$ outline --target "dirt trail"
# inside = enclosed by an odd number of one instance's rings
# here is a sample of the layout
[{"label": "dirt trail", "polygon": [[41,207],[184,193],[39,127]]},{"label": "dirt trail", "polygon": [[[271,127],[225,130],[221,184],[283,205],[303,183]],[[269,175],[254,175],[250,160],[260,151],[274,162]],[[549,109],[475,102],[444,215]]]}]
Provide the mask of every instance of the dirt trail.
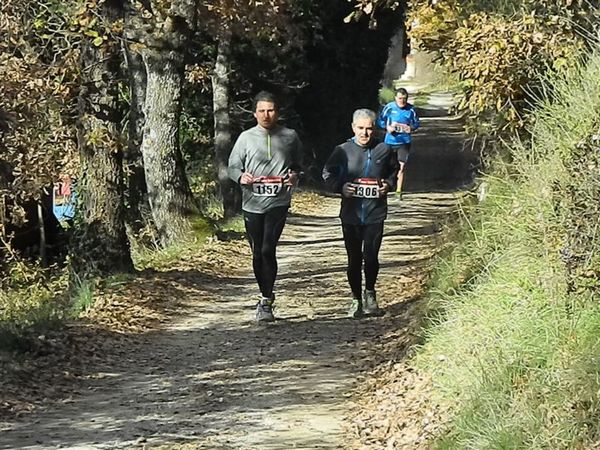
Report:
[{"label": "dirt trail", "polygon": [[[345,416],[353,408],[352,393],[368,364],[380,362],[374,352],[384,339],[395,338],[398,346],[409,345],[412,304],[423,270],[436,250],[440,219],[454,209],[456,195],[451,192],[408,192],[402,200],[390,196],[390,215],[386,223],[378,285],[379,301],[388,312],[384,319],[351,320],[344,317],[349,294],[345,274],[346,258],[337,217],[339,198],[319,197],[319,211],[308,214],[294,207],[278,249],[280,267],[277,285],[277,322],[259,326],[252,321],[257,289],[251,273],[208,278],[196,272],[167,271],[158,275],[162,283],[171,287],[171,295],[184,297],[178,318],[162,329],[134,337],[107,361],[88,368],[93,377],[71,398],[54,407],[24,417],[18,422],[0,423],[0,449],[115,449],[122,448],[205,449],[326,449],[347,448]],[[426,127],[433,129],[447,126],[432,119]]]}]

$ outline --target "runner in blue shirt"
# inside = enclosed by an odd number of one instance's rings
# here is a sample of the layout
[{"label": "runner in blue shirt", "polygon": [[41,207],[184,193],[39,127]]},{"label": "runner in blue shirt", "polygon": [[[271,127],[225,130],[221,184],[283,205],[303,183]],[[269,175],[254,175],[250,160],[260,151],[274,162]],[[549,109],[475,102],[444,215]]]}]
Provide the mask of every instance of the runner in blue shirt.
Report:
[{"label": "runner in blue shirt", "polygon": [[396,152],[400,168],[397,181],[396,192],[401,194],[404,172],[404,168],[409,156],[411,144],[411,133],[419,127],[420,123],[415,110],[412,104],[408,103],[408,91],[402,87],[395,90],[395,100],[385,105],[380,114],[377,121],[377,125],[381,128],[386,130],[385,143],[389,144]]}]

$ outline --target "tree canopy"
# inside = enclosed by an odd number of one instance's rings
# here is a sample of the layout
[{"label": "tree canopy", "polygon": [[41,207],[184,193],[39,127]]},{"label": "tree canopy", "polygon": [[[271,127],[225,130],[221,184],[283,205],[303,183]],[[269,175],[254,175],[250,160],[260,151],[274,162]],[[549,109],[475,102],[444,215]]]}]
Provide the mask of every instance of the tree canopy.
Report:
[{"label": "tree canopy", "polygon": [[436,53],[441,63],[461,80],[465,96],[459,107],[467,110],[473,118],[491,119],[491,126],[487,131],[507,128],[522,128],[525,124],[522,112],[535,97],[544,73],[548,70],[560,71],[572,64],[585,46],[598,11],[590,2],[566,0],[556,1],[530,0],[523,2],[499,1],[472,1],[442,0],[436,1],[412,0],[410,4],[408,19],[411,35],[422,49]]},{"label": "tree canopy", "polygon": [[[342,0],[313,2],[298,0],[149,1],[84,0],[24,2],[8,0],[0,6],[0,95],[1,171],[0,195],[8,207],[8,218],[16,224],[25,222],[25,202],[49,197],[53,184],[65,173],[78,179],[79,204],[74,231],[93,225],[103,229],[102,221],[112,221],[111,230],[121,229],[116,222],[127,221],[130,240],[139,235],[142,215],[155,225],[155,242],[165,246],[180,239],[177,229],[185,231],[185,215],[196,213],[197,198],[192,198],[188,184],[191,177],[196,192],[208,196],[215,195],[214,153],[217,137],[210,132],[219,111],[228,119],[229,138],[222,142],[221,165],[235,135],[252,123],[250,100],[259,89],[273,90],[282,100],[284,122],[297,129],[307,144],[307,161],[320,162],[337,142],[348,136],[351,110],[366,106],[377,109],[377,92],[389,40],[401,22],[400,15],[383,15],[379,29],[370,29],[363,23],[343,23],[353,6]],[[211,84],[223,42],[230,46],[227,64],[219,68],[229,91],[224,104],[217,103],[211,94],[218,86]],[[107,236],[115,233],[90,231],[81,236]],[[115,247],[101,240],[93,244],[96,249]],[[128,244],[118,239],[124,253],[129,251]],[[95,257],[109,256],[110,252],[98,252]],[[111,269],[107,262],[96,266]]]}]

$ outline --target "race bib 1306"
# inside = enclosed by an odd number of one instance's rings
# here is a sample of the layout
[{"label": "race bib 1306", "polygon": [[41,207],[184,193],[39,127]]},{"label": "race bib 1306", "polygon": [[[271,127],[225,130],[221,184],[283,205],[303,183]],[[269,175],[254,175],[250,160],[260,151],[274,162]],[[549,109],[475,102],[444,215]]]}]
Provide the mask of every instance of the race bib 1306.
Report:
[{"label": "race bib 1306", "polygon": [[352,181],[355,188],[354,197],[365,198],[379,198],[379,183],[377,179],[373,178],[359,178]]}]

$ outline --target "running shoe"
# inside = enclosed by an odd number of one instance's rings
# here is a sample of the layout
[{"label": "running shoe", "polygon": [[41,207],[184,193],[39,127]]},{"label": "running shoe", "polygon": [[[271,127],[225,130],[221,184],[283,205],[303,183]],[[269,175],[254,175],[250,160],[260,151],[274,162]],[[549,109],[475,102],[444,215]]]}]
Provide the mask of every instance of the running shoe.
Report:
[{"label": "running shoe", "polygon": [[273,314],[273,300],[269,298],[263,298],[257,303],[256,314],[256,322],[272,322],[276,319]]},{"label": "running shoe", "polygon": [[353,318],[359,318],[363,316],[362,300],[354,298],[352,301],[347,313],[348,317]]},{"label": "running shoe", "polygon": [[374,290],[370,291],[365,289],[363,297],[364,304],[363,305],[363,311],[365,315],[370,316],[377,316],[375,317],[383,316],[386,312],[378,306],[376,299],[376,293]]}]

